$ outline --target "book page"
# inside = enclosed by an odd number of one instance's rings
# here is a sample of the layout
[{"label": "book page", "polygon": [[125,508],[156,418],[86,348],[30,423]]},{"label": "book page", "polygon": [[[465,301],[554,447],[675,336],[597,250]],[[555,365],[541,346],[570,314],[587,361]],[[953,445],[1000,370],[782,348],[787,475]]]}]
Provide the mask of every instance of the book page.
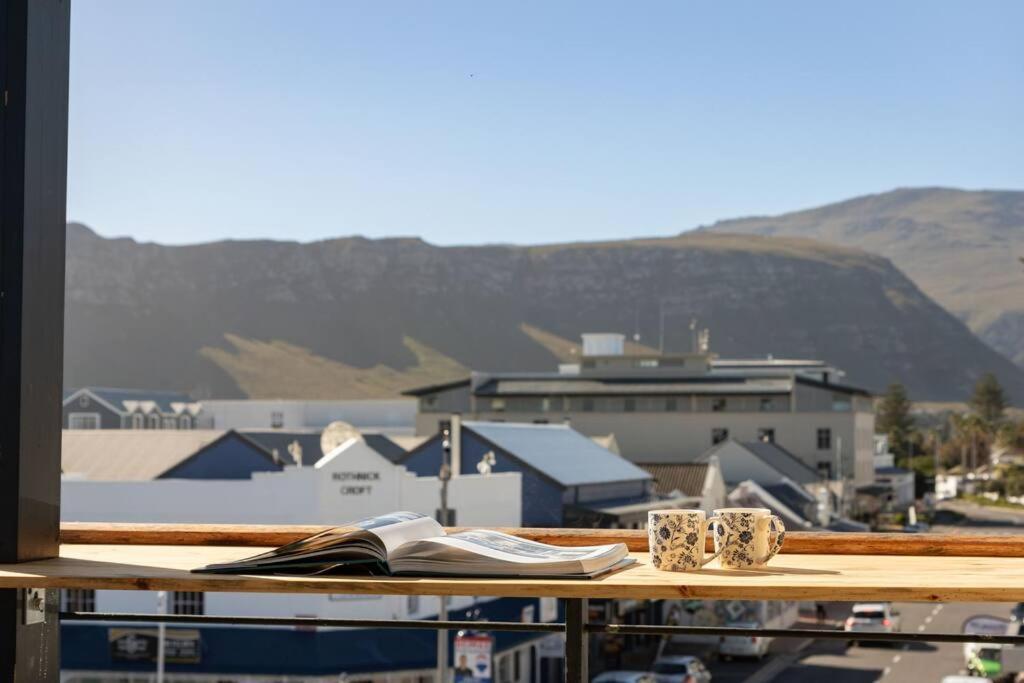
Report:
[{"label": "book page", "polygon": [[[584,561],[618,554],[619,550],[617,545],[577,547],[560,547],[531,541],[499,532],[484,530],[469,530],[437,538],[428,539],[428,542],[457,548],[473,554],[506,563],[553,564]],[[417,547],[409,547],[408,552],[416,552]],[[396,555],[401,556],[405,554],[401,549]],[[416,544],[421,553],[423,549],[422,545]]]}]

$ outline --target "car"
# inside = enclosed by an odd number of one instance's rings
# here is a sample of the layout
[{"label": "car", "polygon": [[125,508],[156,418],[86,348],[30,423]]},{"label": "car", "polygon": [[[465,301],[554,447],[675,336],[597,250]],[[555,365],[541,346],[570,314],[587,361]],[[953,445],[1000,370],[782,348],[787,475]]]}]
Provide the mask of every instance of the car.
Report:
[{"label": "car", "polygon": [[1001,675],[1002,671],[1002,645],[982,645],[974,649],[967,661],[967,670],[969,674],[981,677],[997,677]]},{"label": "car", "polygon": [[[742,636],[724,636],[719,640],[718,652],[723,661],[735,657],[748,657],[760,659],[766,655],[772,640],[771,638],[756,635]],[[727,625],[732,628],[744,628],[753,629],[760,628],[760,624],[753,622],[734,622]]]},{"label": "car", "polygon": [[[853,636],[859,633],[863,634],[870,633],[895,633],[900,631],[901,620],[899,612],[892,607],[890,603],[858,603],[853,606],[851,614],[844,623],[844,631]],[[856,637],[852,637],[849,642],[854,645],[857,641]]]},{"label": "car", "polygon": [[656,683],[711,683],[711,674],[700,659],[691,655],[668,655],[657,658],[652,668],[656,678]]},{"label": "car", "polygon": [[1011,610],[1010,617],[1012,622],[1019,623],[1024,622],[1024,603],[1017,603]]},{"label": "car", "polygon": [[616,670],[603,672],[592,679],[592,683],[656,683],[655,673],[643,671],[622,671]]}]

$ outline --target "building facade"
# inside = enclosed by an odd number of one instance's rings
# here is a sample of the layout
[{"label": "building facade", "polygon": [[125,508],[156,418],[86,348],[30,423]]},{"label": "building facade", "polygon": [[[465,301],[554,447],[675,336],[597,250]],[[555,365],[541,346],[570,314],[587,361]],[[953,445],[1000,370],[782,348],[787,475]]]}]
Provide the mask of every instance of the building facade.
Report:
[{"label": "building facade", "polygon": [[64,429],[192,429],[198,426],[202,409],[200,404],[194,401],[186,394],[178,392],[98,387],[85,387],[65,392],[62,404]]},{"label": "building facade", "polygon": [[582,356],[581,363],[563,366],[555,373],[475,373],[460,381],[416,389],[406,393],[419,401],[416,428],[418,434],[434,434],[440,421],[457,412],[472,420],[549,423],[569,422],[573,428],[588,436],[614,434],[622,455],[636,463],[691,462],[713,445],[731,439],[738,441],[766,441],[780,444],[826,478],[862,484],[873,482],[873,451],[874,417],[872,397],[866,391],[833,381],[843,373],[822,363],[773,360],[738,362],[716,360],[712,354],[675,354],[627,355]]}]

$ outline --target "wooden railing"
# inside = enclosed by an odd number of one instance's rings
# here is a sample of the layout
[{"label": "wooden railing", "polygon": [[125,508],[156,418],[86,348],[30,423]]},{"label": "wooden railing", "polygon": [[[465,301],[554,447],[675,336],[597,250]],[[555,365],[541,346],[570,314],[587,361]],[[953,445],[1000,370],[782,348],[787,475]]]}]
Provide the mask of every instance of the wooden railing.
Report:
[{"label": "wooden railing", "polygon": [[[949,556],[956,557],[1024,557],[1024,538],[998,535],[812,532],[787,532],[782,554]],[[321,525],[186,524],[74,523],[61,524],[61,542],[71,544],[182,545],[207,545],[273,547],[305,537],[329,528]],[[622,542],[634,553],[648,548],[647,532],[642,530],[599,529],[501,528],[499,530],[537,541],[566,546],[575,546]]]}]

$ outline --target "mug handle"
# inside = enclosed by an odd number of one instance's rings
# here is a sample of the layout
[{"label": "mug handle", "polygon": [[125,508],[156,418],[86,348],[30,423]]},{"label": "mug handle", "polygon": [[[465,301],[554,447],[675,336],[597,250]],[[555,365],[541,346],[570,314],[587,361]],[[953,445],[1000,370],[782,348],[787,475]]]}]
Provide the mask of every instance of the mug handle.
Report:
[{"label": "mug handle", "polygon": [[709,531],[714,535],[713,525],[717,523],[724,527],[725,531],[725,540],[714,554],[706,557],[700,562],[700,566],[704,566],[708,563],[716,558],[730,545],[734,542],[734,537],[731,528],[719,517],[712,517],[706,521],[706,533]]},{"label": "mug handle", "polygon": [[763,559],[758,560],[760,565],[766,563],[771,559],[781,550],[785,536],[785,527],[783,522],[780,517],[776,515],[772,515],[768,521],[770,528],[774,528],[774,539],[770,534],[769,539],[769,549]]}]

